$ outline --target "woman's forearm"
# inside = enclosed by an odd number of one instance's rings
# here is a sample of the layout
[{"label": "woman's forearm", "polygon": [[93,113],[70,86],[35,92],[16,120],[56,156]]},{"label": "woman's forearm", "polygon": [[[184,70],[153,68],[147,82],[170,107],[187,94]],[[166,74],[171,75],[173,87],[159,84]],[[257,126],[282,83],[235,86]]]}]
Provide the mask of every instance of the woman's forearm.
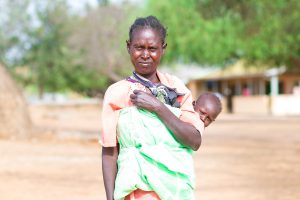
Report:
[{"label": "woman's forearm", "polygon": [[154,111],[164,123],[172,132],[175,138],[182,144],[191,148],[195,151],[199,149],[202,140],[201,135],[197,129],[192,125],[182,121],[173,114],[166,106],[162,104],[162,105],[155,108]]},{"label": "woman's forearm", "polygon": [[115,183],[115,180],[117,172],[117,166],[118,148],[116,147],[102,147],[102,169],[103,177],[107,200],[113,200],[113,196]]},{"label": "woman's forearm", "polygon": [[133,104],[141,108],[147,109],[147,110],[155,112],[169,129],[173,132],[174,137],[182,144],[191,148],[196,151],[197,150],[198,150],[201,144],[201,135],[197,129],[192,125],[183,121],[182,121],[178,118],[161,102],[152,95],[146,93],[141,91],[135,90],[133,94],[130,95],[131,101]]}]

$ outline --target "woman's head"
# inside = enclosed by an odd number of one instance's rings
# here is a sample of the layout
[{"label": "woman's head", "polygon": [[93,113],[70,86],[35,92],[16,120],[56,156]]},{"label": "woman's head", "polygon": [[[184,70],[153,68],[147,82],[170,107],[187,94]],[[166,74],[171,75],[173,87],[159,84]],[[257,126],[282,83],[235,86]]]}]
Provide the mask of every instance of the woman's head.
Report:
[{"label": "woman's head", "polygon": [[160,62],[161,58],[164,53],[166,46],[165,40],[166,34],[166,30],[156,18],[152,16],[148,16],[150,17],[136,19],[134,23],[130,28],[129,35],[129,41],[127,41],[127,45],[128,53],[130,54],[131,60],[134,66],[136,73],[145,77],[146,78],[151,79],[155,77],[157,68]]},{"label": "woman's head", "polygon": [[132,41],[132,40],[134,36],[134,32],[139,29],[152,28],[150,29],[156,30],[160,35],[160,39],[161,37],[162,44],[165,44],[165,40],[167,35],[167,31],[166,29],[160,22],[156,17],[152,16],[147,16],[149,17],[141,18],[137,18],[133,24],[131,26],[129,32],[129,42]]}]

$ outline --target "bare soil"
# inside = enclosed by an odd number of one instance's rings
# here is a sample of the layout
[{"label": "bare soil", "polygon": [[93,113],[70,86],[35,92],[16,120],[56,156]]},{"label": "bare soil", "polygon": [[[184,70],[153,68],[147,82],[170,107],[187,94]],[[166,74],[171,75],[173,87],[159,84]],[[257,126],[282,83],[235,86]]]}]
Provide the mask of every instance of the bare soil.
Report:
[{"label": "bare soil", "polygon": [[[196,186],[197,199],[206,200],[296,200],[300,199],[300,117],[237,116],[224,114],[206,130],[201,149],[195,153],[195,167],[197,175]],[[105,200],[101,168],[101,149],[96,140],[100,129],[100,112],[97,106],[93,108],[89,107],[60,108],[60,109],[36,107],[30,108],[33,121],[41,134],[26,140],[0,139],[0,200]]]}]

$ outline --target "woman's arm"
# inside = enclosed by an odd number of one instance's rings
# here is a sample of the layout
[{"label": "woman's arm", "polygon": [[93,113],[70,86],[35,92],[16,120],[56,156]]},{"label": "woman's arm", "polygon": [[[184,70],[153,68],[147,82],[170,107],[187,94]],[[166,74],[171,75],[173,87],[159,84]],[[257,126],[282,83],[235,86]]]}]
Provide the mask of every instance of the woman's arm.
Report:
[{"label": "woman's arm", "polygon": [[189,147],[195,151],[199,149],[202,140],[201,135],[197,129],[192,125],[188,123],[182,121],[178,118],[161,102],[152,95],[142,91],[135,90],[133,94],[130,95],[131,100],[133,104],[137,106],[148,110],[156,113],[164,123],[172,132],[175,138],[182,144]]},{"label": "woman's arm", "polygon": [[106,199],[109,200],[113,200],[113,196],[115,183],[115,180],[117,172],[117,163],[118,151],[118,147],[102,147],[102,170],[104,183],[106,194]]}]

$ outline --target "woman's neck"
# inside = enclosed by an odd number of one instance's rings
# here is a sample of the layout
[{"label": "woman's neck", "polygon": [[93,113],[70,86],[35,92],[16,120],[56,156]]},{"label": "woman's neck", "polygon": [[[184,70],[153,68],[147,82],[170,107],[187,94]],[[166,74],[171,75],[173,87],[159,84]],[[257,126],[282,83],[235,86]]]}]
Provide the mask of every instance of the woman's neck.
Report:
[{"label": "woman's neck", "polygon": [[157,75],[157,73],[155,73],[149,76],[144,76],[137,73],[136,73],[140,78],[145,79],[147,80],[145,81],[151,81],[153,83],[160,83],[160,81]]}]

